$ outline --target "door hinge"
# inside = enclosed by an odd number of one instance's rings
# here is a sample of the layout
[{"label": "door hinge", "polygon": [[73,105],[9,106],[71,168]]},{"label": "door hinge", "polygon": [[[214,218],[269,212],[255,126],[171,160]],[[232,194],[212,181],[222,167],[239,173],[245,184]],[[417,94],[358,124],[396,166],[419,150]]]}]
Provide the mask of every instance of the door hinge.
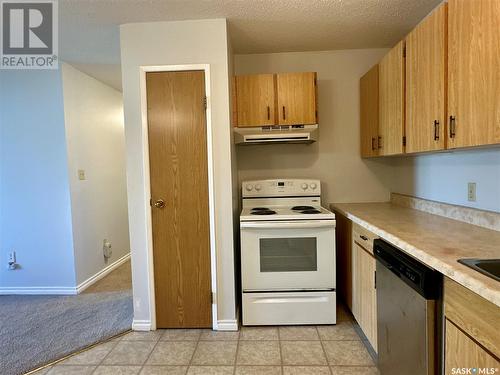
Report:
[{"label": "door hinge", "polygon": [[151,207],[153,206],[153,201],[151,198],[149,202]]},{"label": "door hinge", "polygon": [[403,136],[402,140],[403,146],[406,146],[406,136]]},{"label": "door hinge", "polygon": [[204,108],[206,111],[207,107],[207,98],[205,95],[203,101]]},{"label": "door hinge", "polygon": [[214,292],[210,292],[210,298],[211,304],[214,304],[215,300],[215,294]]}]

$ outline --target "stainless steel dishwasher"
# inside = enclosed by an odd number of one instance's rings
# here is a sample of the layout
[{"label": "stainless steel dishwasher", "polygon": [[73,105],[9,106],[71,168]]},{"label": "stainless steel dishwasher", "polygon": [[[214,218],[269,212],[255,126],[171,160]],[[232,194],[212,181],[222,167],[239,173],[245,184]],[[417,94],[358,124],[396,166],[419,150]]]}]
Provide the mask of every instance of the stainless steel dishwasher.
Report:
[{"label": "stainless steel dishwasher", "polygon": [[374,242],[374,253],[376,261],[377,321],[378,347],[378,365],[381,375],[433,375],[441,373],[441,351],[442,313],[441,309],[442,283],[442,275],[393,246],[377,238]]}]

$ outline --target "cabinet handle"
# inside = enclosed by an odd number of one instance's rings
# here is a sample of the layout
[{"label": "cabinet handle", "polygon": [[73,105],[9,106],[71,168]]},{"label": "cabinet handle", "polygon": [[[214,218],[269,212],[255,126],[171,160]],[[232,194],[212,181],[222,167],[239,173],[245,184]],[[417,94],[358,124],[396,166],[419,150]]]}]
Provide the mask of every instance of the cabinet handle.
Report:
[{"label": "cabinet handle", "polygon": [[434,122],[434,139],[435,141],[439,140],[439,122],[440,121],[436,120]]},{"label": "cabinet handle", "polygon": [[371,148],[373,152],[376,148],[375,145],[375,137],[372,137],[371,140]]},{"label": "cabinet handle", "polygon": [[365,241],[369,240],[368,239],[366,236],[362,235],[360,235],[360,238]]},{"label": "cabinet handle", "polygon": [[286,118],[285,106],[282,107],[283,120],[287,119]]},{"label": "cabinet handle", "polygon": [[450,138],[454,138],[456,134],[456,121],[455,116],[450,116],[449,119],[449,128]]},{"label": "cabinet handle", "polygon": [[267,106],[267,119],[270,120],[270,106]]},{"label": "cabinet handle", "polygon": [[381,149],[382,147],[382,137],[380,136],[378,136],[378,149]]}]

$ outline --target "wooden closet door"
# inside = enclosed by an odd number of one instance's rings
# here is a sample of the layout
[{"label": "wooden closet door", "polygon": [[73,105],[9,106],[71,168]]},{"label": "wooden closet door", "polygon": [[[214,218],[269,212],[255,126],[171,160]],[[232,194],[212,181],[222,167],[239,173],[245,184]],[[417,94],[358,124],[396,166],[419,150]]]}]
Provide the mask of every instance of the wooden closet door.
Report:
[{"label": "wooden closet door", "polygon": [[306,73],[283,73],[277,74],[278,119],[278,124],[283,125],[310,124],[317,124],[317,106],[316,83],[316,73],[310,71]]},{"label": "wooden closet door", "polygon": [[379,155],[391,155],[403,153],[404,119],[404,41],[401,41],[390,51],[383,58],[379,64],[379,145]]},{"label": "wooden closet door", "polygon": [[379,111],[379,69],[378,65],[374,65],[360,80],[360,149],[362,157],[370,157],[378,155],[378,149],[377,145],[378,139]]},{"label": "wooden closet door", "polygon": [[151,189],[154,275],[157,328],[192,327],[212,327],[211,306],[211,286],[208,193],[208,176],[206,122],[204,102],[205,94],[205,79],[203,71],[182,71],[178,72],[154,72],[146,74],[148,129]]},{"label": "wooden closet door", "polygon": [[257,75],[250,75],[236,76],[235,79],[237,119],[237,127],[247,127],[273,125],[276,123],[275,108],[275,74],[259,74]]},{"label": "wooden closet door", "polygon": [[500,0],[448,0],[448,17],[449,21],[448,38],[448,101],[449,130],[448,148],[473,146],[500,143]]},{"label": "wooden closet door", "polygon": [[406,153],[440,150],[445,148],[446,126],[446,26],[446,3],[444,3],[423,20],[406,38]]}]

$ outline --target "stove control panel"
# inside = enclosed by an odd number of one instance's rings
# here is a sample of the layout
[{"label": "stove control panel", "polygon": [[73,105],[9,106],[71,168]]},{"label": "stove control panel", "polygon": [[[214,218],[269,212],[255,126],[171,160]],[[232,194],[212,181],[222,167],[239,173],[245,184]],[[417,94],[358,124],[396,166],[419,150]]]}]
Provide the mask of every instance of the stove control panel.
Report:
[{"label": "stove control panel", "polygon": [[307,196],[321,196],[321,185],[319,180],[297,179],[271,179],[269,180],[262,180],[244,181],[242,184],[242,194],[243,198],[248,197],[284,197]]}]

